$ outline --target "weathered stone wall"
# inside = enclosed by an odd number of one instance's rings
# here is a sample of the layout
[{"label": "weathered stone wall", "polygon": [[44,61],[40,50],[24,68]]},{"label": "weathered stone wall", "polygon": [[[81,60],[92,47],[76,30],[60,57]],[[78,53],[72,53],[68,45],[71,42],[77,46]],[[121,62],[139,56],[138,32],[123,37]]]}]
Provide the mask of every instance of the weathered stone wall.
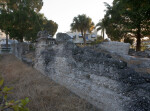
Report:
[{"label": "weathered stone wall", "polygon": [[[31,44],[34,49],[34,45],[33,44],[23,43],[15,43],[17,44],[12,44],[12,54],[16,56],[17,58],[21,60],[25,63],[31,66],[33,66],[33,62],[34,63],[32,59],[31,58],[27,58],[26,56],[30,51],[30,46]],[[35,52],[31,52],[33,53]],[[31,54],[33,55],[35,54]]]},{"label": "weathered stone wall", "polygon": [[113,58],[121,60],[126,62],[128,67],[132,68],[133,69],[137,72],[144,73],[149,73],[150,75],[150,58],[142,58],[134,56],[116,54],[112,53],[111,56],[112,54]]},{"label": "weathered stone wall", "polygon": [[22,55],[26,54],[29,50],[29,44],[25,43],[15,43],[17,44],[12,44],[12,52],[17,58],[22,59]]},{"label": "weathered stone wall", "polygon": [[121,54],[125,55],[123,54],[127,55],[129,51],[130,45],[129,43],[125,43],[113,41],[108,41],[110,42],[104,42],[100,44],[99,43],[99,47],[104,49],[110,52],[114,52],[120,54]]},{"label": "weathered stone wall", "polygon": [[57,34],[56,42],[59,44],[47,45],[46,42],[48,40],[42,40],[38,42],[36,50],[36,55],[35,68],[51,78],[58,83],[66,87],[70,90],[91,103],[104,111],[148,111],[150,108],[150,76],[148,75],[143,76],[137,73],[132,69],[128,68],[126,63],[113,58],[109,53],[97,52],[92,49],[88,48],[82,48],[78,47],[70,41],[68,35],[60,33],[62,34]]}]

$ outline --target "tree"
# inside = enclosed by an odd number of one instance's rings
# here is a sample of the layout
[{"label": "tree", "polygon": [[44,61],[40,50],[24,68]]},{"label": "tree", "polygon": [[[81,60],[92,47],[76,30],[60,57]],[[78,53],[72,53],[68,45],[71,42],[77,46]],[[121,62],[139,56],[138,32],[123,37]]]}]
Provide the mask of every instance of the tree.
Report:
[{"label": "tree", "polygon": [[54,36],[54,35],[56,32],[58,28],[58,24],[55,22],[51,20],[48,20],[44,15],[44,14],[39,13],[37,14],[36,15],[34,20],[33,18],[34,25],[32,25],[32,29],[31,27],[29,31],[26,35],[25,40],[33,42],[35,42],[37,38],[35,37],[37,37],[37,33],[41,30],[43,30],[47,31],[50,35]]},{"label": "tree", "polygon": [[76,31],[76,29],[79,33],[80,31],[83,38],[84,44],[85,46],[86,44],[86,40],[85,36],[87,31],[90,32],[94,29],[94,23],[93,23],[91,18],[86,16],[87,15],[84,14],[80,15],[76,16],[78,17],[74,17],[73,22],[71,24],[71,29],[72,31]]},{"label": "tree", "polygon": [[21,11],[21,9],[17,11],[15,11],[13,12],[13,16],[12,27],[14,28],[11,28],[10,33],[11,38],[19,40],[21,42],[23,42],[23,39],[28,40],[34,41],[35,38],[38,31],[40,31],[42,29],[41,24],[42,26],[42,22],[40,21],[38,16],[36,12],[33,11],[28,8],[23,8]]},{"label": "tree", "polygon": [[[12,17],[11,13],[9,16],[7,13],[7,11],[3,10],[1,10],[2,15],[1,13],[0,18],[0,28],[4,33],[5,31],[6,37],[6,46],[8,49],[8,37],[11,26]],[[7,25],[6,26],[6,24],[7,24]]]},{"label": "tree", "polygon": [[131,43],[129,44],[133,45],[134,39],[130,38],[131,37],[127,37],[124,39],[124,43]]},{"label": "tree", "polygon": [[108,37],[112,40],[119,41],[126,36],[127,33],[125,31],[121,23],[122,21],[122,19],[120,15],[118,10],[119,10],[120,7],[121,9],[121,5],[118,9],[118,7],[113,7],[109,5],[109,4],[105,2],[106,3],[104,3],[107,9],[106,10],[105,9],[106,13],[104,17],[105,23],[106,33]]},{"label": "tree", "polygon": [[[0,23],[1,24],[0,28],[4,33],[5,31],[6,37],[6,46],[8,49],[8,37],[9,31],[8,31],[10,28],[11,19],[10,21],[11,16],[12,15],[8,16],[8,8],[4,7],[6,6],[4,0],[0,0],[0,15],[1,13],[0,20],[1,20]],[[7,24],[7,25],[6,26],[6,24]]]},{"label": "tree", "polygon": [[[33,31],[32,29],[36,27],[38,25],[34,25],[38,22],[36,16],[37,18],[37,14],[40,10],[43,4],[42,0],[0,0],[0,3],[3,4],[3,7],[1,7],[0,20],[1,26],[0,28],[7,34],[11,35],[11,38],[14,38],[22,42],[23,40],[23,38],[25,38],[30,35],[33,35],[32,31]],[[10,19],[8,20],[7,18],[10,18],[11,16],[11,21]],[[39,28],[37,29],[39,29],[38,31],[41,29]]]},{"label": "tree", "polygon": [[58,28],[58,24],[55,22],[51,20],[46,20],[43,27],[44,27],[44,31],[45,29],[50,35],[54,36],[54,35],[56,32]]},{"label": "tree", "polygon": [[[113,6],[108,9],[108,7],[106,12],[105,19],[106,17],[109,23],[106,29],[106,33],[111,36],[113,37],[111,38],[116,38],[120,39],[124,37],[124,38],[128,35],[134,36],[136,38],[137,42],[136,47],[136,51],[140,51],[141,47],[141,38],[145,37],[150,35],[150,13],[149,15],[150,9],[150,1],[148,0],[136,1],[138,0],[114,0],[113,2]],[[110,26],[111,30],[111,31],[108,29]]]},{"label": "tree", "polygon": [[24,39],[27,41],[35,42],[37,38],[37,33],[42,30],[43,30],[43,23],[45,19],[44,15],[39,13],[35,13],[31,16],[33,16],[31,21],[32,21],[33,24],[31,26],[28,30],[26,34],[25,35]]},{"label": "tree", "polygon": [[101,35],[103,38],[104,41],[104,36],[106,28],[106,22],[104,18],[101,20],[100,20],[99,24],[98,22],[96,26],[97,28],[98,26],[97,31],[101,30]]},{"label": "tree", "polygon": [[39,12],[41,9],[43,5],[43,0],[0,0],[0,3],[4,5],[4,9],[11,11],[18,10],[20,10],[20,7],[27,7],[31,10],[36,11],[34,12]]}]

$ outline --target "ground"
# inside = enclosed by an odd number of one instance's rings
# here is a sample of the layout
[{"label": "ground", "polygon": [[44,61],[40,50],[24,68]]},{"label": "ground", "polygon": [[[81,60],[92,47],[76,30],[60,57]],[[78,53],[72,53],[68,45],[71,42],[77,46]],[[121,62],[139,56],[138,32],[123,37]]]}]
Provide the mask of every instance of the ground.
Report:
[{"label": "ground", "polygon": [[13,87],[13,94],[10,95],[10,98],[17,99],[22,99],[26,97],[27,97],[31,100],[30,101],[28,105],[30,111],[100,111],[84,100],[72,93],[64,87],[60,85],[57,84],[33,68],[23,63],[15,57],[12,55],[5,55],[1,56],[0,54],[0,73],[4,79],[5,81],[5,85],[10,86],[8,87]]}]

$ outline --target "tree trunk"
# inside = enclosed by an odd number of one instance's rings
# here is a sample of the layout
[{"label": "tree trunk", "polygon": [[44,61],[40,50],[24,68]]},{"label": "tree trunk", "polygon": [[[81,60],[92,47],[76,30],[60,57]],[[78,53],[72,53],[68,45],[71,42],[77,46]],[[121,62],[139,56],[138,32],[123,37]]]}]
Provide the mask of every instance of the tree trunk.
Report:
[{"label": "tree trunk", "polygon": [[81,32],[82,38],[83,38],[84,46],[86,46],[86,42],[85,33]]},{"label": "tree trunk", "polygon": [[137,39],[136,47],[136,51],[140,51],[141,49],[141,29],[142,28],[138,27],[136,39]]},{"label": "tree trunk", "polygon": [[104,30],[102,30],[103,36],[103,41],[104,39],[104,32],[105,34]]},{"label": "tree trunk", "polygon": [[83,34],[84,46],[86,46],[86,41],[85,34]]},{"label": "tree trunk", "polygon": [[6,34],[6,48],[8,48],[8,34]]},{"label": "tree trunk", "polygon": [[23,42],[23,37],[21,37],[20,40],[20,42]]}]

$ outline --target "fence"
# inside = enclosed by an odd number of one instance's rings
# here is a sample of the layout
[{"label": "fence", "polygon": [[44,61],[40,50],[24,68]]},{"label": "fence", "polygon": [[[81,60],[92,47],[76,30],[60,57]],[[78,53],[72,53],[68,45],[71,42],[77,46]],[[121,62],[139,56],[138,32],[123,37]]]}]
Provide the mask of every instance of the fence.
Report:
[{"label": "fence", "polygon": [[1,44],[0,47],[0,54],[11,54],[13,49],[11,45],[10,44],[7,46],[3,44]]}]

